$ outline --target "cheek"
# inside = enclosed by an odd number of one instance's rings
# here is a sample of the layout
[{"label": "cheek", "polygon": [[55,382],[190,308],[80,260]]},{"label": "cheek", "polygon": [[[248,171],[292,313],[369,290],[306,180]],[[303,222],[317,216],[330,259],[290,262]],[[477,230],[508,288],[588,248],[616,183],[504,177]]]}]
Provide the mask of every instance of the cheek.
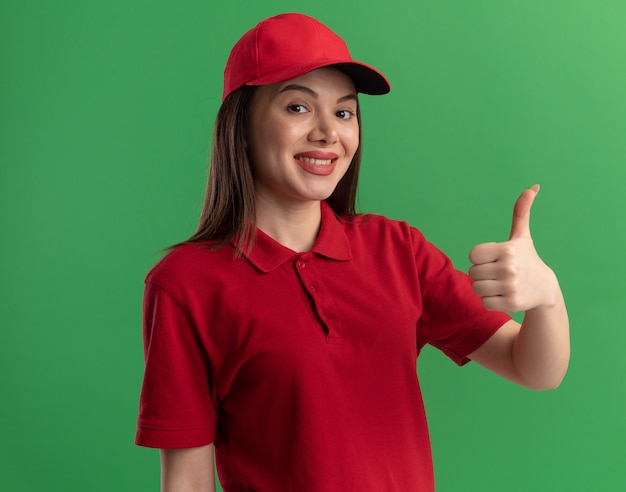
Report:
[{"label": "cheek", "polygon": [[269,155],[278,156],[290,151],[294,144],[298,139],[298,129],[290,127],[275,121],[266,121],[261,128],[255,133],[254,138],[251,142],[255,155]]},{"label": "cheek", "polygon": [[359,130],[357,125],[355,128],[347,128],[343,136],[344,147],[347,155],[351,158],[353,157],[359,145]]},{"label": "cheek", "polygon": [[257,128],[250,136],[248,143],[248,154],[253,168],[266,161],[271,154],[274,144],[271,133],[267,131],[265,126]]},{"label": "cheek", "polygon": [[279,166],[283,165],[285,161],[293,152],[293,143],[295,139],[292,129],[282,126],[274,120],[268,120],[258,127],[254,133],[250,136],[248,144],[248,154],[250,161],[252,172],[255,179],[262,179],[263,176],[267,176],[276,170]]}]

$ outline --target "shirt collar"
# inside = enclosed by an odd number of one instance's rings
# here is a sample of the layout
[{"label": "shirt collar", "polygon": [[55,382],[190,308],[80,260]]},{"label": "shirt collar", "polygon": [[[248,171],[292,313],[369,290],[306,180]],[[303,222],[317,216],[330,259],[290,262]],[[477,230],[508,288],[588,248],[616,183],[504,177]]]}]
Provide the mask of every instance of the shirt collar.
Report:
[{"label": "shirt collar", "polygon": [[[321,225],[319,234],[310,252],[336,261],[346,261],[352,258],[348,240],[341,222],[326,202],[321,201]],[[290,259],[300,254],[284,246],[257,228],[256,233],[256,240],[250,253],[243,255],[257,268],[263,272],[269,272],[277,268]]]}]

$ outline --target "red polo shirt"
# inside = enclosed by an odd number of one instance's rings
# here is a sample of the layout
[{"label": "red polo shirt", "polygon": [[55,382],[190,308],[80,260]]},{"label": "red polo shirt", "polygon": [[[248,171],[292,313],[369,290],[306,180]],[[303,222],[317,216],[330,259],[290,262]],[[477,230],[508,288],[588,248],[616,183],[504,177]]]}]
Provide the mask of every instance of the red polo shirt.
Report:
[{"label": "red polo shirt", "polygon": [[321,232],[310,253],[294,253],[259,230],[251,255],[235,260],[231,245],[212,252],[205,244],[179,246],[156,265],[146,279],[144,311],[145,370],[136,442],[140,445],[162,448],[196,447],[215,442],[218,471],[224,491],[383,491],[429,491],[434,489],[430,445],[421,394],[416,373],[416,359],[424,344],[434,344],[460,365],[467,362],[466,356],[481,346],[509,318],[506,314],[485,311],[467,276],[453,269],[450,260],[407,224],[371,214],[341,221],[323,202]]}]

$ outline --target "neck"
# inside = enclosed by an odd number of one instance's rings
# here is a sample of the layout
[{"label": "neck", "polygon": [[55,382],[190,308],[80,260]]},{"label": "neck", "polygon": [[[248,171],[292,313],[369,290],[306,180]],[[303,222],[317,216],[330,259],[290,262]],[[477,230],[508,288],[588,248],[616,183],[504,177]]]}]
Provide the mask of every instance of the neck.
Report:
[{"label": "neck", "polygon": [[256,207],[256,226],[265,233],[284,246],[296,252],[306,252],[312,248],[318,235],[321,223],[321,205],[319,201],[305,202],[287,207],[277,205],[257,196]]}]

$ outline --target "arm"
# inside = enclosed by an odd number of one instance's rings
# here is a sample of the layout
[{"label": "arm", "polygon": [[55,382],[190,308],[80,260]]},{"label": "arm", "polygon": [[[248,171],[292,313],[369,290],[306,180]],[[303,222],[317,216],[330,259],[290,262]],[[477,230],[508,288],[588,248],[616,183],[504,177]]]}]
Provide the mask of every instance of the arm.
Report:
[{"label": "arm", "polygon": [[557,388],[564,376],[569,362],[570,349],[568,316],[556,275],[543,262],[535,251],[529,227],[530,209],[538,190],[536,186],[522,193],[515,206],[512,229],[509,241],[502,243],[489,243],[476,246],[471,250],[470,259],[473,264],[469,273],[474,281],[473,290],[483,298],[483,303],[487,309],[513,312],[526,311],[522,325],[514,321],[507,322],[481,347],[468,357],[505,378],[529,388],[540,390]]},{"label": "arm", "polygon": [[161,467],[161,492],[216,492],[214,473],[214,445],[210,444],[202,447],[182,449],[160,449]]}]

